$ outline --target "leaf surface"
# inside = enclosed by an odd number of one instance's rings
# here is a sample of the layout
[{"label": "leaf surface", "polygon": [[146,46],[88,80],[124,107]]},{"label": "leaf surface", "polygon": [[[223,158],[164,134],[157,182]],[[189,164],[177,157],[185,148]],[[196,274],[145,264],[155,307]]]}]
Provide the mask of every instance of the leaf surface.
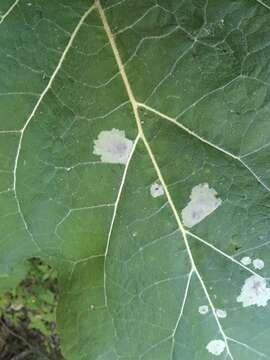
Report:
[{"label": "leaf surface", "polygon": [[27,257],[40,256],[57,266],[61,293],[58,309],[58,321],[65,358],[73,360],[166,359],[205,360],[214,358],[238,360],[270,359],[269,332],[269,240],[270,176],[268,161],[270,131],[269,124],[269,56],[270,4],[254,0],[228,1],[131,1],[29,1],[1,2],[0,117],[0,206],[1,210],[0,273],[7,280]]}]

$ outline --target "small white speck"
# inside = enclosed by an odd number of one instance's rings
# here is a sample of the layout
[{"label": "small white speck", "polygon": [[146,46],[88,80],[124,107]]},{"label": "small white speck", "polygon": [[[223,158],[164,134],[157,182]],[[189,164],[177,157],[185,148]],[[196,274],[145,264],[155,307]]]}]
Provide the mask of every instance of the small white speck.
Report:
[{"label": "small white speck", "polygon": [[206,305],[201,305],[203,306],[199,306],[198,310],[200,314],[204,315],[208,313],[209,311],[209,307]]},{"label": "small white speck", "polygon": [[267,284],[266,279],[260,277],[255,275],[253,275],[246,279],[241,291],[240,295],[237,298],[237,302],[242,302],[244,308],[250,306],[254,305],[261,306],[266,306],[268,301],[269,299],[270,301],[270,288],[267,287]]},{"label": "small white speck", "polygon": [[210,353],[216,356],[218,356],[222,354],[225,349],[226,345],[224,341],[222,340],[211,340],[206,347],[206,348],[208,351]]},{"label": "small white speck", "polygon": [[246,266],[251,264],[251,258],[247,256],[246,256],[241,259],[241,263]]},{"label": "small white speck", "polygon": [[156,198],[160,196],[164,195],[164,190],[162,185],[157,183],[153,183],[150,188],[150,192],[152,196],[152,197]]},{"label": "small white speck", "polygon": [[221,309],[217,309],[216,311],[216,315],[220,318],[226,318],[227,316],[227,312],[225,310]]},{"label": "small white speck", "polygon": [[221,199],[216,197],[217,193],[213,188],[209,188],[209,186],[206,182],[205,184],[200,184],[196,186],[192,189],[189,202],[185,208],[183,209],[181,213],[184,225],[190,228],[200,222],[214,211],[221,205],[222,201]]},{"label": "small white speck", "polygon": [[255,259],[254,258],[253,263],[254,268],[260,270],[264,268],[264,261],[260,259]]},{"label": "small white speck", "polygon": [[125,131],[120,130],[112,128],[114,129],[107,131],[101,131],[96,140],[94,140],[94,147],[93,154],[101,156],[101,161],[105,163],[126,164],[129,158],[129,156],[132,150],[133,145],[133,141],[128,139],[125,135]]}]

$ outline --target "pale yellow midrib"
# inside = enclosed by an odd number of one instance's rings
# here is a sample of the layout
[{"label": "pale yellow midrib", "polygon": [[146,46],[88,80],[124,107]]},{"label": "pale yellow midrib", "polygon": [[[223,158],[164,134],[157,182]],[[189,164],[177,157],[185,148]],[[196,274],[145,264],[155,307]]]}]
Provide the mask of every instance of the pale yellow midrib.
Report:
[{"label": "pale yellow midrib", "polygon": [[138,109],[138,105],[132,90],[124,68],[121,58],[112,33],[107,21],[106,16],[100,4],[100,1],[96,1],[96,5],[103,23],[103,25],[109,40],[122,78],[127,91],[130,102],[132,106],[137,125],[140,138],[142,139],[149,154],[151,160],[159,178],[163,187],[169,203],[171,207],[177,222],[178,226],[182,233],[187,246],[187,250],[190,256],[193,269],[195,268],[195,266],[189,245],[187,242],[185,230],[181,222],[164,179],[161,173],[157,163],[150,147],[145,137],[141,123]]},{"label": "pale yellow midrib", "polygon": [[182,234],[183,238],[188,254],[191,263],[192,269],[196,274],[200,282],[211,309],[214,317],[216,321],[220,332],[223,338],[226,345],[227,352],[231,359],[233,360],[233,357],[230,351],[228,344],[227,337],[224,332],[220,322],[216,314],[215,308],[209,295],[208,291],[200,274],[194,261],[192,253],[187,239],[187,235],[183,225],[180,219],[177,211],[168,189],[166,183],[160,170],[150,146],[148,143],[144,134],[138,109],[139,107],[134,95],[131,87],[119,52],[115,42],[113,34],[110,28],[104,11],[101,5],[99,0],[95,0],[95,4],[98,11],[108,38],[124,84],[131,104],[132,106],[138,129],[139,136],[143,141],[163,188],[176,220],[178,226]]}]

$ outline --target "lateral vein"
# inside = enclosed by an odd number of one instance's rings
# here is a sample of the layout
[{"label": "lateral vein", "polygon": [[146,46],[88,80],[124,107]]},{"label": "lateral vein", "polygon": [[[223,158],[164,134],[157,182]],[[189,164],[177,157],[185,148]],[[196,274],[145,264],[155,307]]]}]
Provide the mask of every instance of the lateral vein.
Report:
[{"label": "lateral vein", "polygon": [[126,163],[122,178],[118,192],[116,200],[114,205],[114,209],[112,219],[109,230],[106,247],[104,255],[104,290],[105,306],[108,306],[107,300],[106,283],[106,261],[110,243],[112,233],[119,204],[122,193],[126,178],[129,166],[134,153],[138,142],[140,138],[139,135],[135,139],[132,150],[129,156],[127,163]]},{"label": "lateral vein", "polygon": [[120,54],[115,42],[113,33],[112,33],[109,25],[104,11],[101,5],[99,0],[95,0],[97,1],[95,3],[99,13],[106,33],[108,38],[124,84],[131,104],[133,109],[134,114],[138,129],[139,135],[142,140],[143,141],[154,168],[163,187],[167,198],[170,205],[176,221],[180,230],[181,231],[190,261],[192,269],[196,275],[202,287],[211,309],[221,335],[223,337],[226,347],[227,353],[232,360],[234,359],[230,351],[226,335],[216,314],[215,308],[207,289],[205,284],[200,274],[194,261],[193,257],[187,238],[186,232],[183,226],[169,191],[166,183],[160,170],[154,155],[150,146],[144,134],[139,113],[139,104],[136,100],[129,82]]},{"label": "lateral vein", "polygon": [[221,250],[215,246],[208,242],[203,239],[195,234],[189,231],[186,231],[186,233],[200,242],[211,248],[214,252],[215,251],[224,257],[241,267],[253,275],[254,275],[259,278],[263,279],[265,278],[258,274],[254,271],[243,264],[239,261],[234,258]]},{"label": "lateral vein", "polygon": [[31,239],[35,244],[40,251],[39,245],[35,241],[22,212],[20,203],[18,198],[17,191],[17,173],[18,163],[21,151],[23,137],[26,129],[31,121],[35,115],[39,107],[52,85],[64,61],[66,56],[72,45],[76,36],[85,20],[95,7],[93,4],[84,14],[81,18],[74,30],[65,49],[47,85],[41,94],[32,111],[30,115],[26,121],[23,127],[20,131],[20,136],[18,144],[17,152],[15,158],[13,173],[13,189],[17,205],[18,211],[23,222],[26,230],[30,236]]},{"label": "lateral vein", "polygon": [[270,10],[270,6],[265,3],[264,1],[260,0],[255,0],[264,7],[268,9],[269,10]]},{"label": "lateral vein", "polygon": [[182,124],[176,121],[176,119],[169,116],[143,103],[138,102],[137,104],[138,106],[147,110],[172,123],[180,128],[184,131],[197,139],[202,142],[213,148],[240,162],[251,174],[269,193],[270,191],[270,187],[266,185],[260,177],[251,169],[249,165],[243,161],[242,157],[238,156],[207,140],[191,130]]},{"label": "lateral vein", "polygon": [[18,4],[20,0],[15,0],[15,1],[10,7],[4,14],[0,16],[0,23],[1,25],[4,21],[9,15]]}]

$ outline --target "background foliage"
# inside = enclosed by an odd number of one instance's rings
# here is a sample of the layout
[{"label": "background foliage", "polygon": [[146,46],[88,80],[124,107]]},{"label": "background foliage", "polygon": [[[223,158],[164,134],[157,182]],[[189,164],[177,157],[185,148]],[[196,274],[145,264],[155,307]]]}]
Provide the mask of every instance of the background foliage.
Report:
[{"label": "background foliage", "polygon": [[2,292],[0,299],[0,313],[1,317],[0,326],[0,359],[6,360],[13,359],[41,359],[53,359],[57,360],[62,358],[59,347],[59,340],[56,331],[56,319],[57,283],[56,272],[49,266],[40,261],[40,259],[35,258],[25,264],[25,278],[15,287],[6,292]]}]

